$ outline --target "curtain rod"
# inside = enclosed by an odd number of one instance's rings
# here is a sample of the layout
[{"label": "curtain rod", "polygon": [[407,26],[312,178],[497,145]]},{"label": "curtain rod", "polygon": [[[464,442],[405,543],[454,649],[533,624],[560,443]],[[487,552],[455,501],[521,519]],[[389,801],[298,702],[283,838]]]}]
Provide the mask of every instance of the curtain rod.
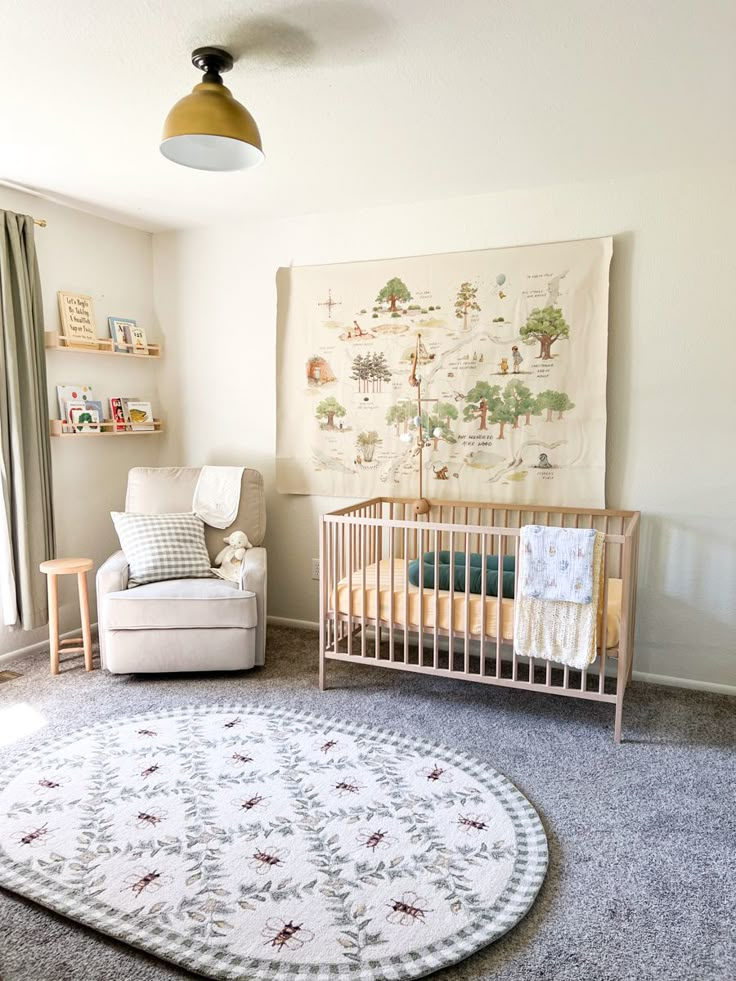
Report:
[{"label": "curtain rod", "polygon": [[[48,200],[53,200],[50,197],[32,188],[1,178],[0,179],[0,185],[21,193],[28,194]],[[33,217],[34,224],[40,227],[47,227],[47,220]]]}]

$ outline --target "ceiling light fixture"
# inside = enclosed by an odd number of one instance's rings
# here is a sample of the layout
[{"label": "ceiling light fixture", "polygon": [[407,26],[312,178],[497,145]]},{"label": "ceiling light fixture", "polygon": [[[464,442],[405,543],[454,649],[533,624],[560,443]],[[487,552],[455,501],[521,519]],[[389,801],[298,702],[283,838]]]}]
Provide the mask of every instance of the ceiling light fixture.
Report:
[{"label": "ceiling light fixture", "polygon": [[174,105],[166,119],[160,148],[163,155],[174,162],[187,167],[210,171],[232,171],[250,168],[261,162],[264,157],[258,126],[248,110],[235,99],[222,81],[221,74],[233,68],[234,59],[226,50],[215,47],[202,47],[192,51],[192,64],[205,73],[201,82],[186,96]]}]

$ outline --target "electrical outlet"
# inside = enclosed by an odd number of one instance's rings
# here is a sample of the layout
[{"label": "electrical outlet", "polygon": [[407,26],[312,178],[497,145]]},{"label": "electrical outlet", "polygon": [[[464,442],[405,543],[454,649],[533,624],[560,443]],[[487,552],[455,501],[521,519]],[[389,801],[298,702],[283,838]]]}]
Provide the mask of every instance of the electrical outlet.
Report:
[{"label": "electrical outlet", "polygon": [[312,573],[311,578],[314,580],[320,580],[320,564],[318,558],[314,558],[311,560],[312,564]]}]

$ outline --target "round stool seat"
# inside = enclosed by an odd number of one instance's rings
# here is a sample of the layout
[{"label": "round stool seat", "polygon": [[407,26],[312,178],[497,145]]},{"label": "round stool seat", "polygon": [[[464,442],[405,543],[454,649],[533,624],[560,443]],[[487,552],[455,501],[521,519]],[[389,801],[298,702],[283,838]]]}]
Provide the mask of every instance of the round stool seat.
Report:
[{"label": "round stool seat", "polygon": [[39,565],[41,573],[54,575],[77,574],[89,571],[93,568],[94,564],[93,559],[83,558],[63,558],[59,559],[47,560]]}]

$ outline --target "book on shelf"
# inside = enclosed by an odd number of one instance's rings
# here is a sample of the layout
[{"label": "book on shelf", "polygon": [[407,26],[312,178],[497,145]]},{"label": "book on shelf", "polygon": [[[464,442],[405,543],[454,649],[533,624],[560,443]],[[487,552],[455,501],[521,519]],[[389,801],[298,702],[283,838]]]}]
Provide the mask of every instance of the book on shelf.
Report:
[{"label": "book on shelf", "polygon": [[148,347],[145,329],[134,321],[128,321],[125,329],[127,342],[131,353],[136,354],[148,354]]},{"label": "book on shelf", "polygon": [[96,409],[90,408],[88,404],[84,403],[80,406],[71,406],[69,409],[69,421],[76,432],[100,432],[101,417]]},{"label": "book on shelf", "polygon": [[58,298],[61,332],[71,346],[97,347],[98,341],[91,296],[73,294],[58,290]]},{"label": "book on shelf", "polygon": [[136,327],[136,322],[128,319],[112,317],[108,317],[108,324],[113,346],[113,350],[119,353],[129,353],[129,333],[132,328]]},{"label": "book on shelf", "polygon": [[123,405],[123,401],[121,397],[112,397],[109,399],[110,407],[110,417],[114,424],[115,431],[125,431],[127,427],[125,413]]},{"label": "book on shelf", "polygon": [[128,400],[127,405],[127,412],[131,429],[141,431],[152,431],[155,429],[154,420],[151,403],[146,401]]},{"label": "book on shelf", "polygon": [[56,385],[59,414],[59,418],[63,421],[69,421],[67,413],[67,404],[71,402],[75,403],[79,402],[94,401],[92,386],[84,384],[58,384]]}]

